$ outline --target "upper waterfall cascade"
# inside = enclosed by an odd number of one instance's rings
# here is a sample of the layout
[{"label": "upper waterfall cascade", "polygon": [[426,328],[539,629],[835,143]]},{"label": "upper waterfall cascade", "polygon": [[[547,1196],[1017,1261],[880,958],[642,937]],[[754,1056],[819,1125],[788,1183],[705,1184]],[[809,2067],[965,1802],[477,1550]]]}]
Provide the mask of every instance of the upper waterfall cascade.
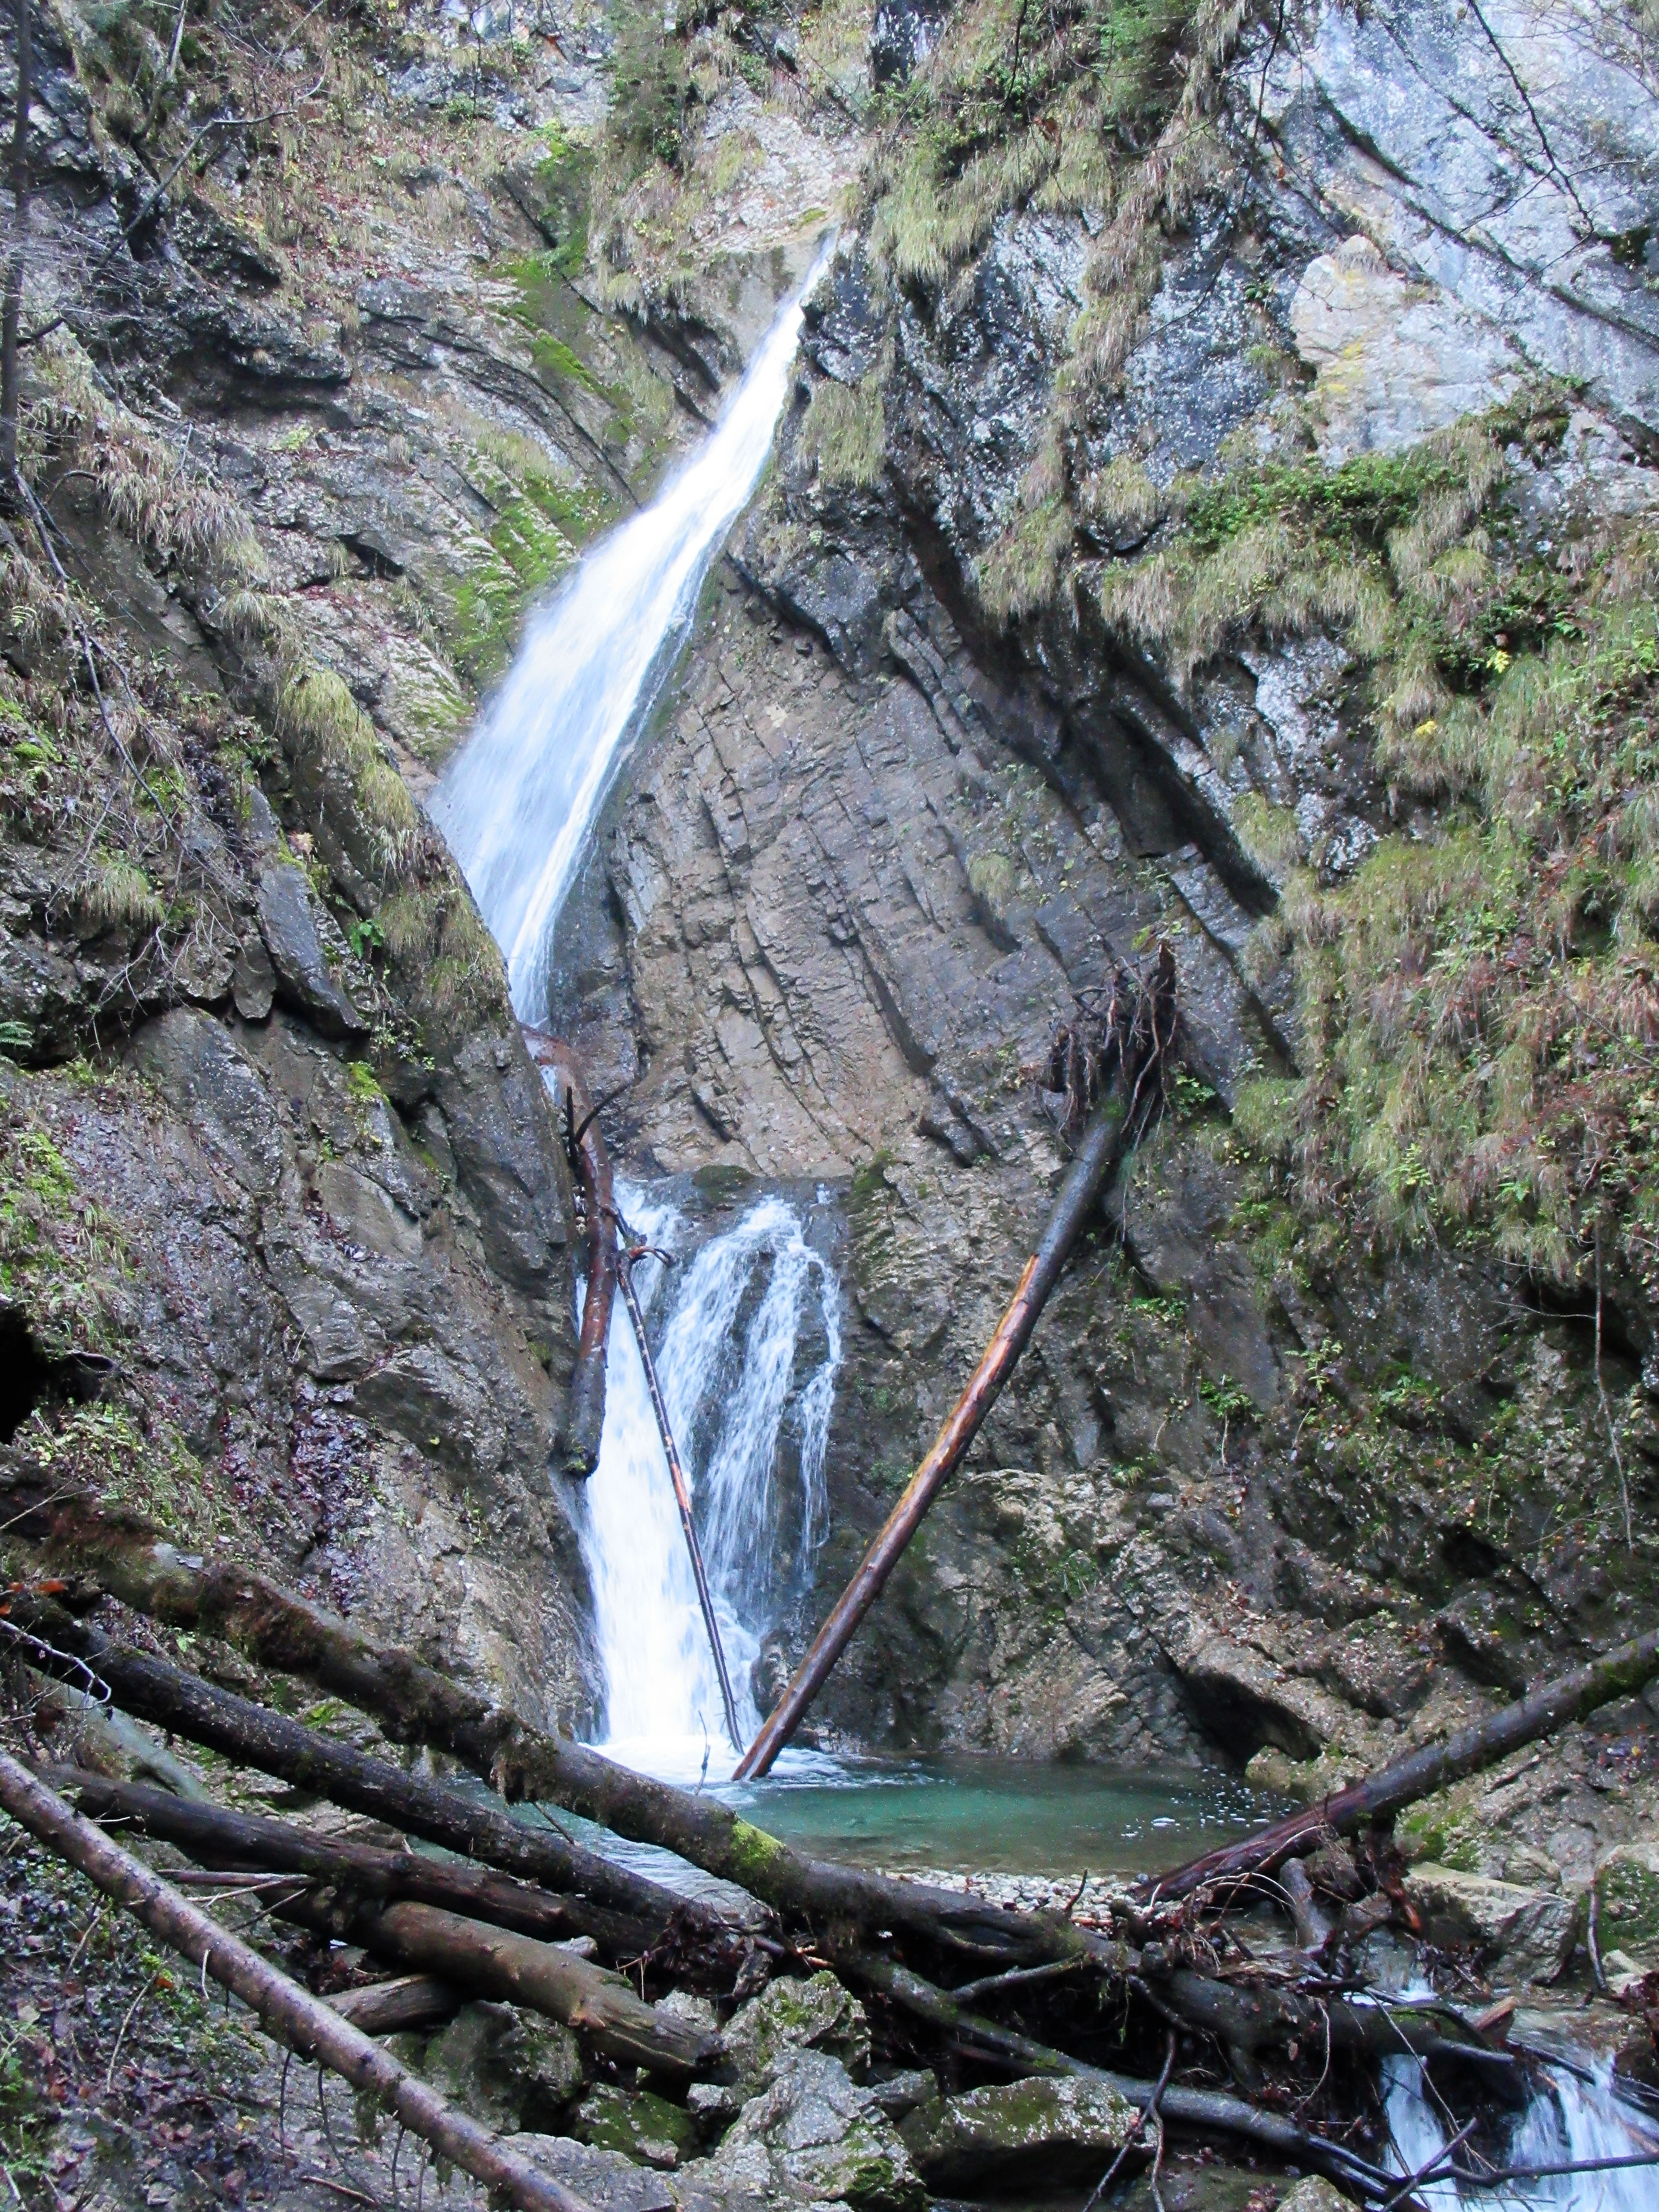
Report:
[{"label": "upper waterfall cascade", "polygon": [[511,671],[475,732],[447,769],[431,805],[507,961],[514,1005],[521,1020],[545,1018],[551,931],[625,742],[665,678],[712,558],[760,478],[787,393],[805,295],[828,258],[826,244],[803,286],[779,314],[713,432],[647,507],[588,551],[530,626]]}]

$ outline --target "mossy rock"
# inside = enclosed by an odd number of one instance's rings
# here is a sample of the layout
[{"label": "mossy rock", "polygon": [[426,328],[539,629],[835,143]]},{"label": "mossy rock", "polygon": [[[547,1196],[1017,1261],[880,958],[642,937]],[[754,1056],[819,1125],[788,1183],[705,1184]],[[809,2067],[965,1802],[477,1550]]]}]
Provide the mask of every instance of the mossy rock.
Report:
[{"label": "mossy rock", "polygon": [[1483,1847],[1488,1826],[1476,1807],[1473,1790],[1466,1784],[1439,1792],[1402,1811],[1395,1823],[1395,1839],[1409,1863],[1426,1861],[1469,1875],[1484,1871]]},{"label": "mossy rock", "polygon": [[580,2090],[583,2078],[580,2052],[574,2035],[563,2027],[503,2003],[476,2002],[464,2006],[449,2025],[427,2044],[420,2067],[427,2079],[485,2124],[500,2129],[545,2128],[559,2120]]},{"label": "mossy rock", "polygon": [[1077,2078],[1037,2078],[991,2086],[924,2104],[907,2118],[899,2130],[911,2159],[930,2191],[976,2189],[983,2183],[1026,2179],[1039,2172],[1046,2184],[1097,2177],[1124,2142],[1135,2116],[1133,2105],[1105,2084]]},{"label": "mossy rock", "polygon": [[577,2139],[595,2147],[618,2152],[636,2164],[671,2171],[698,2148],[698,2128],[689,2112],[648,2091],[634,2092],[600,2083],[591,2089],[578,2108],[571,2129]]},{"label": "mossy rock", "polygon": [[826,1970],[805,1980],[779,1978],[734,2015],[726,2029],[726,2043],[739,2075],[745,2081],[765,2082],[789,2051],[811,2049],[839,2060],[855,2081],[867,2070],[871,2054],[869,2027],[862,2005]]},{"label": "mossy rock", "polygon": [[1645,1841],[1615,1847],[1602,1856],[1595,1872],[1598,1947],[1604,1954],[1617,1950],[1643,1973],[1659,1971],[1659,1844]]}]

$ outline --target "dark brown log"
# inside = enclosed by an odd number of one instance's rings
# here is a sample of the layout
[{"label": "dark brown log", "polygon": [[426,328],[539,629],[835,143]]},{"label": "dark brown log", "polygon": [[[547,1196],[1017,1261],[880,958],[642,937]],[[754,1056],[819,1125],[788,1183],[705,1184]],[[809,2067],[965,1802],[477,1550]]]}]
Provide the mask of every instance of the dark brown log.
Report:
[{"label": "dark brown log", "polygon": [[335,1993],[325,2001],[363,2034],[377,2037],[441,2023],[453,2016],[464,2001],[453,1986],[430,1975],[408,1975]]},{"label": "dark brown log", "polygon": [[[43,1498],[36,1512],[19,1503],[25,1482],[14,1477],[5,1503],[14,1539],[26,1534],[78,1578],[167,1623],[224,1638],[260,1664],[301,1675],[374,1718],[392,1736],[450,1753],[509,1799],[557,1803],[626,1837],[660,1845],[747,1891],[794,1922],[901,1931],[987,1971],[1092,1953],[1099,1939],[1052,1913],[1013,1914],[977,1899],[803,1856],[716,1801],[635,1774],[586,1747],[546,1734],[398,1648],[376,1645],[357,1628],[258,1576],[186,1561],[134,1518],[104,1513],[82,1498]],[[148,1657],[98,1644],[98,1665],[126,1708],[217,1749],[216,1729],[240,1739],[225,1754],[282,1774],[404,1829],[518,1873],[635,1911],[649,1885],[586,1851],[556,1874],[552,1858],[496,1855],[504,1832],[551,1852],[560,1839],[459,1799],[471,1827],[457,1818],[457,1795],[371,1760],[373,1780],[355,1780],[343,1749],[304,1729],[279,1746],[270,1729],[295,1727]],[[87,1632],[55,1605],[38,1608],[46,1640],[85,1657],[93,1648]],[[590,1887],[589,1868],[604,1870],[611,1886]]]},{"label": "dark brown log", "polygon": [[568,1474],[586,1480],[598,1466],[604,1423],[607,1350],[617,1275],[617,1235],[611,1173],[598,1118],[575,1055],[565,1042],[527,1024],[522,1032],[532,1060],[554,1072],[556,1103],[580,1200],[587,1255],[586,1294],[576,1352],[557,1449],[557,1464]]},{"label": "dark brown log", "polygon": [[330,2067],[359,2090],[368,2092],[444,2158],[524,2212],[590,2212],[584,2200],[507,2147],[496,2136],[458,2111],[322,2001],[313,1997],[72,1810],[17,1761],[0,1751],[0,1805],[35,1837],[137,1917],[155,1936],[249,2005],[270,2033],[302,2058]]},{"label": "dark brown log", "polygon": [[[956,2040],[978,2062],[997,2061],[1012,2075],[1072,2075],[1104,2082],[1126,2098],[1144,2105],[1155,2085],[1095,2067],[1066,2053],[1018,2034],[963,2009],[949,1995],[892,1960],[868,1953],[837,1948],[833,1954],[838,1971]],[[1253,2142],[1285,2161],[1311,2166],[1364,2197],[1387,2198],[1398,2188],[1399,2181],[1345,2148],[1243,2100],[1218,2092],[1168,2086],[1160,2101],[1160,2111],[1170,2122],[1195,2131],[1233,2136]]]},{"label": "dark brown log", "polygon": [[1024,1270],[1011,1301],[967,1387],[815,1638],[783,1695],[735,1770],[738,1780],[763,1777],[769,1771],[892,1572],[945,1481],[959,1466],[1027,1343],[1079,1236],[1094,1217],[1098,1202],[1133,1133],[1145,1073],[1162,1056],[1172,1038],[1175,1021],[1175,963],[1168,945],[1162,946],[1152,980],[1139,997],[1112,1088],[1094,1111],[1066,1176],[1042,1239]]},{"label": "dark brown log", "polygon": [[741,1754],[744,1747],[731,1684],[693,1516],[689,1489],[680,1462],[650,1350],[643,1316],[631,1279],[632,1253],[618,1255],[617,1273],[619,1285],[636,1340],[690,1557],[697,1595],[719,1680],[729,1737],[734,1750]]},{"label": "dark brown log", "polygon": [[118,1818],[178,1846],[204,1867],[290,1873],[312,1879],[365,1902],[389,1903],[405,1899],[436,1905],[549,1942],[593,1933],[596,1919],[605,1928],[605,1948],[613,1956],[631,1959],[649,1948],[666,1923],[610,1912],[484,1867],[313,1834],[285,1822],[186,1799],[151,1785],[112,1781],[73,1766],[45,1769],[42,1778],[94,1819]]},{"label": "dark brown log", "polygon": [[672,1922],[708,1942],[732,1938],[732,1925],[707,1903],[686,1899],[572,1842],[554,1826],[516,1820],[498,1806],[376,1759],[131,1646],[94,1646],[83,1626],[49,1603],[14,1602],[14,1617],[37,1619],[58,1650],[94,1649],[96,1668],[122,1709],[173,1734],[466,1856],[568,1893],[570,1928],[611,1942],[621,1955],[634,1955],[636,1929],[658,1941]]},{"label": "dark brown log", "polygon": [[1273,1823],[1241,1842],[1208,1852],[1141,1884],[1153,1899],[1180,1899],[1202,1887],[1271,1870],[1289,1856],[1310,1847],[1328,1830],[1346,1834],[1390,1820],[1406,1807],[1592,1712],[1616,1697],[1637,1693],[1659,1670],[1659,1630],[1655,1630],[1558,1679],[1484,1721],[1472,1724],[1437,1744],[1425,1746],[1317,1804]]}]

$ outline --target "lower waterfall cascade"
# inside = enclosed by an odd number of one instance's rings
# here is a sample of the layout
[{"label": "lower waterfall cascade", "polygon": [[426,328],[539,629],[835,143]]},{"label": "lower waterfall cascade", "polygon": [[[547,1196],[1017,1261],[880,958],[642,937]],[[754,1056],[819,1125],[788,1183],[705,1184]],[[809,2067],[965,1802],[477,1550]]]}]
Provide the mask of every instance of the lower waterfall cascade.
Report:
[{"label": "lower waterfall cascade", "polygon": [[[833,1269],[807,1241],[799,1212],[781,1197],[766,1196],[672,1272],[653,1259],[636,1262],[636,1281],[648,1319],[663,1316],[653,1353],[672,1427],[685,1465],[744,1739],[759,1723],[750,1678],[776,1608],[807,1569],[825,1530],[823,1462],[842,1346],[839,1296]],[[580,1528],[606,1692],[599,1748],[667,1779],[726,1779],[738,1754],[725,1740],[719,1688],[634,1334],[620,1311],[613,1319],[608,1350],[605,1424],[599,1466],[585,1489]],[[672,1249],[687,1226],[672,1205],[619,1182],[617,1201],[629,1224],[653,1246]],[[794,1498],[781,1498],[775,1475],[787,1430],[799,1473]],[[823,1350],[797,1381],[812,1322]]]}]

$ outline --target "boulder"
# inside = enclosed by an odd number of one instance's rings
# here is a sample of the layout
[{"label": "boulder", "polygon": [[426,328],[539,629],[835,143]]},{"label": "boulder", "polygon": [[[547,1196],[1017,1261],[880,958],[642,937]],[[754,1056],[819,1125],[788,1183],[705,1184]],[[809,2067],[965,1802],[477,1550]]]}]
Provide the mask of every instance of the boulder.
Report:
[{"label": "boulder", "polygon": [[1422,1863],[1413,1869],[1406,1883],[1407,1896],[1421,1917],[1425,1937],[1434,1944],[1475,1943],[1485,1964],[1497,1970],[1500,1980],[1547,1983],[1558,1976],[1571,1953],[1577,1912],[1572,1899],[1560,1894],[1501,1881],[1437,1864]]},{"label": "boulder", "polygon": [[1286,2197],[1280,2200],[1277,2212],[1349,2212],[1350,2200],[1343,2196],[1330,2182],[1319,2176],[1307,2176],[1299,2181]]},{"label": "boulder", "polygon": [[775,2060],[772,2082],[763,2094],[750,2100],[713,2155],[684,2169],[686,2181],[720,2197],[750,2193],[774,2204],[842,2203],[859,2212],[922,2212],[927,2195],[902,2141],[871,2089],[854,2083],[841,2061],[819,2050],[785,2047]]},{"label": "boulder", "polygon": [[580,2143],[569,2137],[526,2131],[507,2137],[510,2148],[572,2191],[597,2212],[673,2212],[688,2202],[658,2173],[635,2164],[619,2153]]},{"label": "boulder", "polygon": [[567,2028],[508,2004],[480,2002],[465,2005],[426,2046],[420,2069],[434,2086],[485,2123],[499,2129],[553,2124],[567,2109],[582,2088],[581,2056],[575,2036]]},{"label": "boulder", "polygon": [[839,2061],[856,2081],[867,2070],[871,2052],[870,2033],[863,2006],[826,1970],[805,1981],[779,1978],[736,2014],[726,2027],[725,2040],[740,2082],[763,2087],[771,2080],[779,2063],[788,2053],[804,2049],[822,2051]]},{"label": "boulder", "polygon": [[1599,1858],[1594,1873],[1597,1939],[1605,1965],[1608,1954],[1617,1951],[1626,1963],[1624,1971],[1640,1976],[1659,1970],[1659,1842],[1640,1841],[1612,1848]]},{"label": "boulder", "polygon": [[1067,2077],[1038,2078],[989,2086],[960,2095],[935,2100],[913,2112],[899,2130],[906,2148],[930,2191],[975,2190],[986,2182],[1018,2180],[1030,2189],[1097,2178],[1128,2136],[1137,2108],[1105,2083]]},{"label": "boulder", "polygon": [[660,2170],[673,2170],[700,2147],[697,2121],[688,2111],[651,2092],[630,2091],[606,2084],[597,2084],[588,2093],[578,2108],[572,2126],[577,2138],[593,2146],[618,2152],[634,2162]]},{"label": "boulder", "polygon": [[302,869],[290,863],[267,864],[261,875],[257,901],[260,928],[275,971],[276,992],[293,1010],[307,1018],[320,1034],[333,1037],[362,1036],[371,1026],[336,978],[327,959],[313,910],[311,889]]}]

